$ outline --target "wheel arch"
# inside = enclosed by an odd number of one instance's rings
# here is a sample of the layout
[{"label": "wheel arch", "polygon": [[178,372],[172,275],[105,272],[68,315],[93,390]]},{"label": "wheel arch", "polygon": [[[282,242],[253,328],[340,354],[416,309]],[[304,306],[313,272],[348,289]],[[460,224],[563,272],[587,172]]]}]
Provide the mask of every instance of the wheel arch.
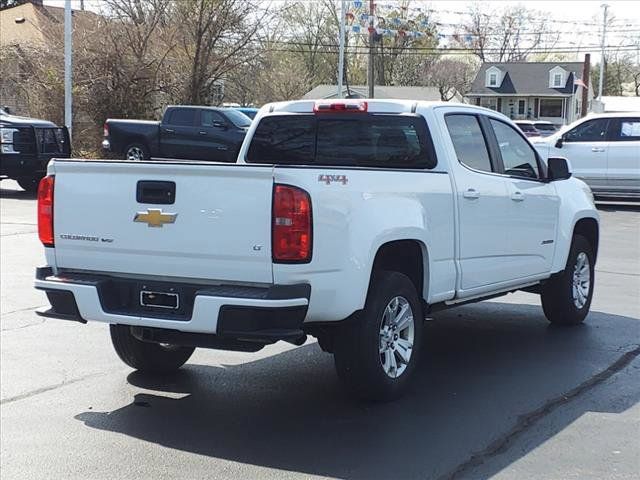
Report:
[{"label": "wheel arch", "polygon": [[429,255],[427,247],[422,241],[415,239],[399,239],[386,242],[380,245],[377,250],[372,265],[369,280],[369,287],[367,291],[371,288],[371,281],[376,271],[381,270],[393,271],[405,274],[412,282],[416,286],[416,291],[422,300],[428,298],[429,284]]},{"label": "wheel arch", "polygon": [[597,221],[593,218],[589,217],[585,217],[578,220],[574,226],[573,235],[580,235],[586,238],[592,246],[594,255],[594,259],[597,258],[599,243],[599,226]]}]

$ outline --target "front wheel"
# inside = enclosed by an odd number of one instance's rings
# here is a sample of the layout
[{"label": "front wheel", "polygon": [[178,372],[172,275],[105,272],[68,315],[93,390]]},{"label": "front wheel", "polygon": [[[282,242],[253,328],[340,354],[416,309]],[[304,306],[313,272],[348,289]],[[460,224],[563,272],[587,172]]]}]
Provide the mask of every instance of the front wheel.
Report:
[{"label": "front wheel", "polygon": [[364,309],[359,318],[350,320],[337,331],[334,340],[335,364],[339,377],[356,396],[365,399],[379,401],[388,401],[399,397],[406,389],[418,362],[422,338],[423,321],[421,304],[414,285],[406,275],[395,272],[381,271],[374,274]]},{"label": "front wheel", "polygon": [[31,193],[37,193],[39,183],[42,177],[41,176],[32,177],[24,178],[17,179],[17,182],[21,188],[23,188],[26,192]]},{"label": "front wheel", "polygon": [[144,342],[134,337],[131,332],[131,327],[124,325],[111,324],[110,331],[112,342],[117,354],[124,363],[137,370],[145,372],[162,373],[166,373],[175,371],[181,367],[190,357],[196,348],[192,347],[178,346]]},{"label": "front wheel", "polygon": [[593,295],[595,258],[592,247],[588,240],[580,235],[574,235],[566,266],[564,271],[556,275],[543,285],[541,294],[542,306],[546,317],[552,323],[562,325],[576,325],[582,323],[588,314]]}]

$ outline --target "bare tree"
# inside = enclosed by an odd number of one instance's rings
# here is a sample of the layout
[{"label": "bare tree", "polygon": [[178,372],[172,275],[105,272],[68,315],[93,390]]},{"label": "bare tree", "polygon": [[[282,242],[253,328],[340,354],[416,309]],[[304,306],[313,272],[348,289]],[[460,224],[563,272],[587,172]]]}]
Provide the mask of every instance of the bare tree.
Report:
[{"label": "bare tree", "polygon": [[475,3],[471,6],[468,13],[469,17],[464,27],[464,36],[471,36],[471,47],[476,55],[483,61],[511,62],[516,61],[526,61],[531,54],[549,51],[557,43],[560,33],[553,31],[550,27],[545,14],[527,8],[521,5],[507,6],[501,11],[489,10],[482,4]]},{"label": "bare tree", "polygon": [[455,97],[456,94],[464,95],[468,92],[474,77],[476,69],[476,65],[472,62],[462,59],[457,59],[444,57],[437,60],[426,66],[423,80],[424,84],[436,87],[438,90],[442,101],[448,101]]}]

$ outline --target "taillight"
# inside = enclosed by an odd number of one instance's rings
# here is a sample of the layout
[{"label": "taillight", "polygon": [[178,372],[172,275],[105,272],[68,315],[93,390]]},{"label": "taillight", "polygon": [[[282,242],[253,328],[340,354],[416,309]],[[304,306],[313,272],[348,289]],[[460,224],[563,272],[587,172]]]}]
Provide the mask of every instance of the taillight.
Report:
[{"label": "taillight", "polygon": [[37,208],[38,226],[39,240],[47,247],[54,247],[53,219],[54,197],[54,176],[46,176],[40,181],[38,189],[38,199]]},{"label": "taillight", "polygon": [[272,253],[273,261],[277,263],[306,263],[311,260],[312,252],[312,214],[310,197],[307,192],[299,188],[287,185],[278,185],[274,186],[273,197],[272,222]]},{"label": "taillight", "polygon": [[107,123],[104,123],[103,128],[103,135],[105,138],[109,136],[109,127]]}]

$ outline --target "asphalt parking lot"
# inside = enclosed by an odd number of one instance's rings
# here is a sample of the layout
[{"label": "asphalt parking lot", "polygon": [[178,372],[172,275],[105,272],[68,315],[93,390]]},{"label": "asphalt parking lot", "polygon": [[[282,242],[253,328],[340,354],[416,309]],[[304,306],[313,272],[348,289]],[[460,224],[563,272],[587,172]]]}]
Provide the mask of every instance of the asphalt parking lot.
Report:
[{"label": "asphalt parking lot", "polygon": [[346,479],[462,478],[537,479],[637,479],[640,468],[640,206],[602,206],[601,248],[596,271],[595,299],[585,324],[575,328],[552,328],[544,318],[536,295],[521,293],[440,313],[425,325],[426,345],[420,370],[409,394],[396,403],[381,405],[359,404],[348,398],[337,381],[331,356],[322,352],[313,340],[298,348],[279,343],[254,354],[198,350],[180,374],[167,377],[143,377],[122,364],[112,349],[106,325],[44,320],[33,313],[47,299],[32,288],[34,268],[44,263],[36,231],[35,200],[10,181],[1,182],[1,310],[1,477],[8,479],[312,478],[328,477]]}]

